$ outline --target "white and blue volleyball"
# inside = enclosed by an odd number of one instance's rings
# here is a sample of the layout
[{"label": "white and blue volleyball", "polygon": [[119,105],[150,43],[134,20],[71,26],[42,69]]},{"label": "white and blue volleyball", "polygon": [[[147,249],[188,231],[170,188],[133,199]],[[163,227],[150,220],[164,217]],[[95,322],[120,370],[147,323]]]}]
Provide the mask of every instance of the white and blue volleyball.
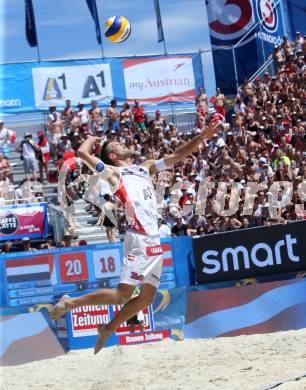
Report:
[{"label": "white and blue volleyball", "polygon": [[105,35],[108,39],[110,41],[113,43],[120,43],[125,41],[130,35],[131,31],[131,27],[129,22],[125,17],[121,16],[114,16],[105,21]]}]

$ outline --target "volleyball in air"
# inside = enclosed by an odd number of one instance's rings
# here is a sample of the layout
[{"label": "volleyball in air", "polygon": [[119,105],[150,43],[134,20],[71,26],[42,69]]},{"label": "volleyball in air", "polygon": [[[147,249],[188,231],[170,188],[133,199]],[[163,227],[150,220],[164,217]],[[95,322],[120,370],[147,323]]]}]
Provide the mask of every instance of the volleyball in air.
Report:
[{"label": "volleyball in air", "polygon": [[130,35],[131,31],[131,27],[129,22],[125,17],[121,16],[114,16],[105,21],[105,35],[111,43],[120,43],[125,41]]}]

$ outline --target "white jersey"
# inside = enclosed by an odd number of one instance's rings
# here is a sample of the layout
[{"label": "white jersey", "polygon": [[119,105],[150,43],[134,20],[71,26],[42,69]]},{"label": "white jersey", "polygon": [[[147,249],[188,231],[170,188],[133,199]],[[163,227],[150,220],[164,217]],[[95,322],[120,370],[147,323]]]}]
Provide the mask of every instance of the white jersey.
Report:
[{"label": "white jersey", "polygon": [[148,169],[142,166],[133,165],[128,167],[119,167],[120,175],[120,180],[118,188],[114,193],[124,205],[127,219],[130,230],[150,236],[159,236],[158,225],[158,216],[157,205],[154,187],[150,177],[150,174]]}]

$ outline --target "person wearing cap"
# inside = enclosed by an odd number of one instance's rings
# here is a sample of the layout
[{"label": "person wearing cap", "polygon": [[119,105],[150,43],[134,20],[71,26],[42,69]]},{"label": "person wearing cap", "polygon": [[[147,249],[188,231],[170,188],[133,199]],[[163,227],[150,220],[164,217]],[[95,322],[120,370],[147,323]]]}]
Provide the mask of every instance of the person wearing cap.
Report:
[{"label": "person wearing cap", "polygon": [[242,101],[241,97],[238,95],[236,98],[234,106],[234,110],[235,114],[239,114],[240,113],[245,114],[246,110],[246,106]]},{"label": "person wearing cap", "polygon": [[145,120],[145,111],[143,107],[140,104],[139,100],[135,100],[134,102],[134,106],[132,108],[133,120],[137,127],[137,128],[143,132],[146,131]]},{"label": "person wearing cap", "polygon": [[60,114],[56,112],[56,106],[50,106],[49,109],[48,122],[47,127],[50,134],[50,137],[51,145],[55,161],[58,157],[57,155],[58,151],[58,146],[59,142],[64,130]]},{"label": "person wearing cap", "polygon": [[121,111],[120,112],[120,122],[121,126],[123,123],[124,127],[125,128],[129,129],[131,128],[132,118],[132,114],[130,109],[130,105],[126,102],[125,102]]},{"label": "person wearing cap", "polygon": [[212,152],[216,152],[218,151],[226,145],[226,144],[222,136],[221,137],[218,133],[214,133],[212,136],[212,139],[209,145],[209,147]]},{"label": "person wearing cap", "polygon": [[71,233],[67,230],[63,233],[61,244],[61,247],[71,247],[72,245],[72,237]]},{"label": "person wearing cap", "polygon": [[41,152],[40,147],[32,139],[32,133],[25,133],[23,141],[20,144],[15,151],[20,153],[20,157],[23,162],[24,170],[26,175],[26,179],[29,181],[31,172],[33,176],[33,180],[37,180],[37,169],[38,171],[37,159]]},{"label": "person wearing cap", "polygon": [[30,238],[28,237],[23,237],[22,240],[22,247],[23,245],[22,251],[29,252],[37,251],[37,249],[31,246]]},{"label": "person wearing cap", "polygon": [[296,38],[294,42],[295,52],[296,54],[299,51],[303,51],[304,39],[300,32],[301,31],[297,31],[296,34]]},{"label": "person wearing cap", "polygon": [[65,152],[70,151],[72,150],[72,146],[71,142],[68,137],[68,135],[64,133],[61,137],[61,140],[58,146],[58,158],[61,159],[62,159]]},{"label": "person wearing cap", "polygon": [[47,138],[42,130],[38,130],[37,133],[38,141],[38,145],[40,149],[41,153],[41,158],[39,158],[39,164],[40,180],[42,184],[44,180],[43,175],[43,171],[45,171],[46,179],[47,181],[49,176],[49,172],[48,165],[51,157],[50,152],[50,146]]}]

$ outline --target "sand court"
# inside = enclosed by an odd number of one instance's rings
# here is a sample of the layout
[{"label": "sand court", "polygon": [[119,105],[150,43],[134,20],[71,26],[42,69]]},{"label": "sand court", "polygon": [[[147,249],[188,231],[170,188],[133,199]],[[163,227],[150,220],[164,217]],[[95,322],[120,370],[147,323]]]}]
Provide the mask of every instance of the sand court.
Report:
[{"label": "sand court", "polygon": [[[67,389],[80,390],[132,390],[136,389],[151,390],[171,389],[176,390],[211,390],[215,389],[230,390],[262,390],[278,382],[284,382],[299,376],[306,375],[306,329],[301,330],[274,333],[200,340],[186,340],[179,342],[169,340],[148,344],[105,348],[95,357],[91,349],[72,351],[65,355],[52,359],[34,362],[18,366],[6,367],[1,367],[1,390],[40,390],[44,389],[61,390]],[[275,388],[281,390],[306,390],[306,377],[298,381],[285,383]]]}]

